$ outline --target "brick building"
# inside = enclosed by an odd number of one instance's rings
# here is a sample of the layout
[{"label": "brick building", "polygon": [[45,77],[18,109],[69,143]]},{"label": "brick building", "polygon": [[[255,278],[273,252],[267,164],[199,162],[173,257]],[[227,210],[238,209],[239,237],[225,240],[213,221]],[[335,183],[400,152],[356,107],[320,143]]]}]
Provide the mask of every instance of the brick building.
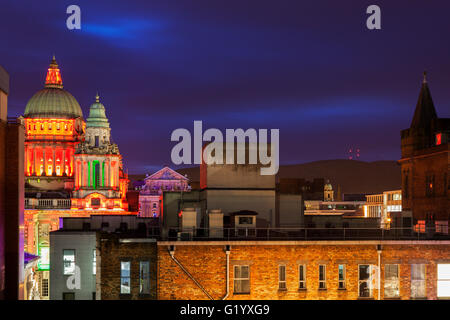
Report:
[{"label": "brick building", "polygon": [[[158,242],[158,299],[226,299],[230,300],[251,299],[309,299],[349,300],[362,299],[434,299],[450,297],[450,241],[261,241],[241,241],[179,242]],[[227,290],[227,272],[228,274],[228,293]],[[376,272],[379,265],[381,272]]]},{"label": "brick building", "polygon": [[418,101],[410,128],[401,131],[401,150],[402,156],[400,160],[402,179],[402,208],[405,213],[409,212],[414,224],[424,230],[426,224],[431,230],[436,228],[437,232],[448,229],[448,222],[450,218],[450,191],[449,177],[450,163],[450,119],[438,118],[425,75],[423,81]]},{"label": "brick building", "polygon": [[24,127],[16,118],[7,118],[7,103],[9,91],[9,75],[0,65],[0,299],[23,299],[24,265],[24,246],[23,232],[24,214],[24,164],[23,166],[25,132]]},{"label": "brick building", "polygon": [[159,229],[157,219],[133,216],[111,215],[93,215],[89,217],[63,218],[62,228],[57,231],[50,232],[50,284],[50,300],[81,300],[156,299],[156,239]]}]

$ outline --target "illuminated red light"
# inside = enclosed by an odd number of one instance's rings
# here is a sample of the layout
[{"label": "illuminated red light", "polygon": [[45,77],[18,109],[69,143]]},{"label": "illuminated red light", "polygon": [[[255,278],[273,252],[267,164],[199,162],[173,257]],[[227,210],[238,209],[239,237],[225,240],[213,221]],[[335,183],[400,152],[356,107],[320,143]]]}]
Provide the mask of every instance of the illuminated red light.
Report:
[{"label": "illuminated red light", "polygon": [[443,134],[439,133],[437,134],[436,135],[436,145],[441,145],[442,141],[442,135]]}]

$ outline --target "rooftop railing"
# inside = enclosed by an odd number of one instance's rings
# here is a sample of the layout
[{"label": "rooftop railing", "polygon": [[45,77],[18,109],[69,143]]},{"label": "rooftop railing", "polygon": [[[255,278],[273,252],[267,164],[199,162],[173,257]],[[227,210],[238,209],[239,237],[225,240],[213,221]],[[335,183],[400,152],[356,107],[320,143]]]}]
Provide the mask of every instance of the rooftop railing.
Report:
[{"label": "rooftop railing", "polygon": [[228,241],[243,240],[249,241],[254,240],[262,241],[285,240],[310,241],[331,240],[450,240],[450,235],[434,228],[429,228],[422,232],[417,232],[412,228],[393,228],[389,229],[373,228],[247,228],[238,227],[234,228],[214,229],[194,229],[190,230],[170,229],[167,235],[167,240],[194,240],[198,241],[209,240],[224,240]]},{"label": "rooftop railing", "polygon": [[145,237],[154,238],[161,241],[335,241],[352,240],[356,241],[373,240],[404,240],[408,241],[417,240],[450,240],[450,235],[434,228],[426,229],[426,232],[417,232],[411,228],[393,228],[389,229],[373,228],[244,228],[240,227],[232,228],[216,228],[212,229],[198,228],[187,229],[175,228],[163,229],[153,226],[151,227],[143,227],[136,230],[123,229],[115,231],[127,237]]}]

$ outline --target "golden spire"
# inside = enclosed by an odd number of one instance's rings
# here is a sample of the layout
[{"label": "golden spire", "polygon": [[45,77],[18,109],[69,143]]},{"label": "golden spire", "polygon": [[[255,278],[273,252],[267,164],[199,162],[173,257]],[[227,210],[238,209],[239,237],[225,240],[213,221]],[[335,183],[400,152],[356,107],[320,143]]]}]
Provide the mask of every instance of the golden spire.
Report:
[{"label": "golden spire", "polygon": [[61,75],[59,67],[57,61],[56,63],[55,55],[53,55],[53,57],[49,67],[48,70],[45,83],[45,87],[48,88],[63,88],[62,78]]}]

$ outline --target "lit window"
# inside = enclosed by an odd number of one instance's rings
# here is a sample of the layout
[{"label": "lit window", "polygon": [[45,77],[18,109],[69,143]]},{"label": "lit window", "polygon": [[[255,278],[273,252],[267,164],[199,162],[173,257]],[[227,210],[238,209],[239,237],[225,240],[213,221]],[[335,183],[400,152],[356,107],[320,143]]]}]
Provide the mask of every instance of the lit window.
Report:
[{"label": "lit window", "polygon": [[450,264],[438,264],[437,267],[437,297],[440,298],[450,298]]},{"label": "lit window", "polygon": [[326,265],[319,265],[319,289],[326,289]]},{"label": "lit window", "polygon": [[280,265],[279,268],[279,290],[286,290],[286,266],[284,265]]},{"label": "lit window", "polygon": [[414,298],[425,298],[426,296],[426,292],[425,271],[425,264],[412,264],[411,267],[411,297]]},{"label": "lit window", "polygon": [[359,283],[359,297],[368,298],[372,297],[371,278],[371,266],[369,265],[359,265],[359,277],[358,275]]},{"label": "lit window", "polygon": [[150,262],[148,261],[141,261],[140,264],[140,289],[139,293],[142,294],[149,294],[150,292]]},{"label": "lit window", "polygon": [[299,265],[299,289],[306,289],[306,265]]},{"label": "lit window", "polygon": [[425,231],[425,220],[418,220],[416,225],[414,227],[414,231],[420,233],[424,233]]},{"label": "lit window", "polygon": [[441,145],[442,141],[442,135],[443,134],[439,133],[437,134],[436,135],[436,145]]},{"label": "lit window", "polygon": [[234,268],[234,293],[249,294],[250,292],[249,266],[247,265],[235,265]]},{"label": "lit window", "polygon": [[75,250],[63,250],[63,255],[64,271],[64,275],[70,275],[74,274],[75,268]]},{"label": "lit window", "polygon": [[399,268],[398,264],[387,264],[386,263],[385,268],[384,294],[386,298],[395,298],[399,297],[400,293],[399,286],[400,286],[399,281]]},{"label": "lit window", "polygon": [[342,264],[338,266],[338,273],[339,277],[338,282],[339,280],[338,288],[341,289],[341,290],[346,288],[346,269],[345,265]]},{"label": "lit window", "polygon": [[131,287],[130,283],[131,279],[130,272],[131,265],[130,261],[121,261],[121,284],[120,293],[123,294],[130,294],[131,292]]}]

